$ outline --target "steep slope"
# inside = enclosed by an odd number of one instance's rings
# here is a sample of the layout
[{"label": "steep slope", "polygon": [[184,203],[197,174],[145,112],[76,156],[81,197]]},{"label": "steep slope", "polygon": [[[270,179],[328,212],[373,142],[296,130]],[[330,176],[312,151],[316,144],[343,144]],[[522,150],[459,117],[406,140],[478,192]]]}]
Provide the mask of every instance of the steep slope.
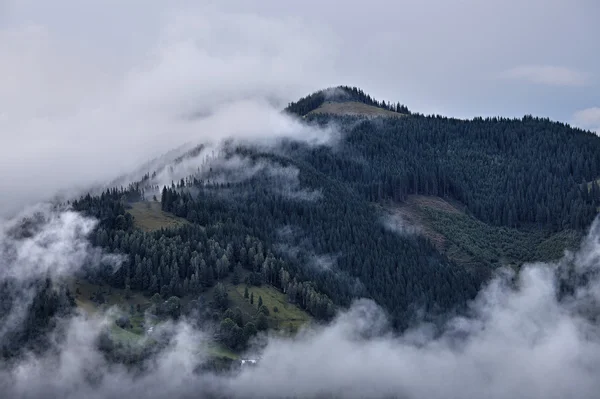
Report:
[{"label": "steep slope", "polygon": [[[209,159],[198,159],[199,164],[211,165],[161,190],[159,212],[180,218],[166,230],[139,231],[131,214],[142,210],[137,204],[128,213],[126,203],[144,200],[144,190],[156,189],[153,172],[133,186],[76,201],[75,207],[102,220],[93,241],[106,249],[127,254],[130,262],[117,273],[91,276],[104,284],[145,292],[149,295],[201,297],[208,289],[216,319],[225,317],[228,291],[238,296],[240,281],[251,287],[268,286],[278,290],[291,302],[318,319],[329,319],[337,306],[348,306],[355,297],[369,296],[388,309],[397,328],[407,327],[418,309],[436,315],[465,306],[495,267],[558,257],[564,248],[575,246],[580,233],[592,220],[600,203],[599,184],[587,184],[600,176],[600,139],[590,133],[544,119],[477,119],[468,121],[411,114],[402,106],[376,101],[359,89],[342,87],[320,91],[289,105],[286,111],[303,117],[308,124],[325,125],[333,123],[343,133],[336,146],[312,146],[287,140],[269,148],[225,144],[220,154]],[[423,231],[399,228],[388,221],[390,206],[422,227]],[[344,107],[378,110],[374,115],[348,115]],[[202,156],[202,147],[197,147],[185,156],[188,162]],[[399,118],[380,117],[379,113],[403,115]],[[235,330],[227,321],[228,334]]]},{"label": "steep slope", "polygon": [[307,118],[314,123],[328,124],[333,121],[343,131],[344,141],[334,154],[316,149],[307,154],[310,163],[351,187],[370,202],[386,199],[401,201],[411,194],[422,194],[453,198],[465,205],[470,214],[487,223],[512,227],[529,226],[542,226],[558,231],[565,228],[582,229],[589,225],[595,216],[600,197],[600,189],[595,182],[589,190],[587,182],[595,180],[600,173],[600,138],[593,134],[545,119],[526,117],[522,119],[477,119],[470,121],[415,115],[404,118],[379,118],[375,120],[346,116],[312,115]]}]

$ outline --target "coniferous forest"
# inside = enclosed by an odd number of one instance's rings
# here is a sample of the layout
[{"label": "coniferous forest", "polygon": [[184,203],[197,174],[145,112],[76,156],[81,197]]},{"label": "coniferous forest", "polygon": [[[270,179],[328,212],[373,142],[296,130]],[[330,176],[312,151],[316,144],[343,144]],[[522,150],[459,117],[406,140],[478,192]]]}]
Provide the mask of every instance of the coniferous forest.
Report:
[{"label": "coniferous forest", "polygon": [[[458,308],[475,295],[486,273],[474,275],[439,253],[427,239],[419,235],[403,236],[385,229],[373,204],[388,200],[400,203],[412,194],[437,196],[461,202],[472,216],[494,226],[533,227],[553,230],[586,228],[595,216],[600,199],[600,191],[596,179],[600,174],[600,142],[595,135],[544,119],[528,117],[519,120],[499,118],[464,120],[414,114],[405,117],[365,119],[355,116],[309,115],[306,122],[324,126],[333,122],[341,129],[343,140],[335,146],[313,146],[291,141],[282,142],[276,151],[230,145],[224,153],[223,158],[239,157],[252,166],[268,164],[270,169],[297,170],[298,187],[288,193],[291,183],[280,181],[267,169],[243,181],[212,182],[211,175],[193,175],[160,189],[161,208],[191,222],[178,230],[143,233],[134,229],[126,202],[139,200],[144,194],[144,183],[76,201],[74,206],[103,220],[94,237],[95,243],[111,250],[130,254],[128,265],[109,277],[110,283],[166,297],[192,295],[210,287],[239,267],[250,272],[251,284],[269,283],[286,293],[290,299],[321,320],[331,318],[335,306],[347,306],[356,296],[369,296],[386,307],[398,327],[409,325],[414,311],[425,309],[433,314]],[[323,91],[290,105],[289,110],[301,115],[314,108],[313,99],[323,95]],[[283,228],[296,228],[296,241],[302,241],[295,251],[281,250],[291,244],[280,236]],[[316,255],[335,255],[334,267],[320,267],[310,260]],[[384,106],[357,89],[348,91],[350,98],[378,106]]]},{"label": "coniferous forest", "polygon": [[[600,204],[600,139],[593,134],[563,124],[529,116],[519,119],[495,118],[464,120],[410,113],[404,105],[380,103],[356,88],[340,87],[333,98],[328,91],[317,92],[289,105],[286,111],[316,126],[335,125],[342,137],[333,145],[313,146],[287,139],[270,149],[227,143],[209,169],[157,187],[152,170],[137,183],[82,197],[72,202],[73,208],[100,220],[91,238],[93,244],[126,257],[119,270],[88,270],[86,280],[162,298],[197,298],[208,290],[214,290],[213,315],[229,332],[224,340],[231,347],[240,347],[256,330],[257,323],[266,328],[264,317],[245,323],[229,308],[223,283],[227,281],[245,282],[249,287],[267,284],[283,292],[288,300],[319,320],[330,320],[338,307],[348,307],[354,298],[370,297],[387,310],[396,329],[408,328],[418,315],[438,316],[450,311],[460,311],[476,294],[493,270],[485,264],[476,272],[447,257],[423,234],[400,234],[385,227],[378,205],[385,203],[401,204],[411,195],[437,196],[462,204],[467,214],[491,226],[559,232],[566,229],[582,231],[590,225]],[[160,203],[161,210],[186,220],[185,225],[145,232],[138,228],[128,208],[141,201]],[[308,114],[326,101],[356,101],[404,114],[395,118]],[[243,164],[238,170],[218,166],[232,160]],[[190,152],[189,157],[201,155],[201,145]],[[55,303],[72,303],[68,298]]]}]

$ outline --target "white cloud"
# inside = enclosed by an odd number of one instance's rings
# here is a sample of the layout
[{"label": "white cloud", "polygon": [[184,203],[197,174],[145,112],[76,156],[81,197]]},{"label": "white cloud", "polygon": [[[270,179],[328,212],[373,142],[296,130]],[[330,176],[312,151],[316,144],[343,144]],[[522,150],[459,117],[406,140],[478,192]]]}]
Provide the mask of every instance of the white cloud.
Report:
[{"label": "white cloud", "polygon": [[[98,348],[98,336],[106,322],[103,316],[86,318],[79,315],[66,319],[66,336],[51,336],[52,349],[43,354],[30,353],[0,368],[0,383],[5,397],[33,398],[46,397],[81,398],[110,398],[124,396],[152,398],[224,397],[238,398],[321,397],[368,398],[400,397],[407,398],[474,398],[506,399],[510,398],[555,399],[568,397],[586,399],[596,398],[600,387],[597,370],[600,365],[600,332],[596,310],[600,299],[600,282],[597,271],[600,264],[600,222],[596,220],[579,251],[554,264],[525,265],[518,276],[509,271],[496,277],[471,305],[469,315],[452,318],[439,335],[432,335],[429,326],[420,326],[401,335],[390,332],[385,313],[370,300],[360,300],[330,324],[303,331],[293,339],[274,335],[267,340],[257,365],[237,373],[216,375],[196,368],[207,356],[202,346],[206,336],[183,321],[164,326],[171,343],[137,369],[130,369],[110,363]],[[93,224],[71,212],[55,214],[31,231],[7,233],[2,237],[16,242],[11,247],[47,248],[49,260],[42,259],[37,248],[27,257],[25,251],[9,250],[19,265],[32,264],[18,278],[28,279],[43,276],[62,261],[76,269],[89,247],[84,241],[85,234]],[[19,220],[0,222],[1,231],[13,230]],[[8,320],[17,322],[23,318],[9,315]],[[290,229],[284,229],[282,235],[294,234]],[[61,269],[50,277],[62,277]],[[7,276],[0,274],[0,283]]]},{"label": "white cloud", "polygon": [[537,84],[551,86],[561,86],[574,87],[586,85],[589,81],[589,76],[585,73],[568,67],[545,65],[523,65],[507,70],[502,73],[503,78],[517,80]]},{"label": "white cloud", "polygon": [[575,112],[573,118],[573,122],[576,126],[593,131],[600,134],[600,107],[593,107],[585,109]]},{"label": "white cloud", "polygon": [[11,278],[17,281],[31,280],[40,276],[58,279],[70,277],[85,264],[90,266],[106,263],[116,266],[120,261],[119,257],[106,255],[91,246],[87,238],[96,226],[97,221],[83,216],[71,210],[56,209],[48,204],[40,204],[34,207],[28,208],[16,217],[7,221],[0,219],[0,280]]},{"label": "white cloud", "polygon": [[403,236],[408,235],[412,235],[421,233],[420,227],[412,220],[411,220],[405,215],[399,212],[393,213],[390,212],[382,217],[382,222],[384,226],[391,231]]},{"label": "white cloud", "polygon": [[[0,85],[0,186],[6,190],[0,201],[0,214],[16,212],[23,203],[31,203],[50,197],[59,190],[77,190],[114,178],[148,160],[185,143],[214,142],[227,137],[240,137],[247,139],[289,136],[304,138],[308,132],[279,113],[285,99],[298,97],[313,89],[308,87],[331,72],[330,41],[325,29],[313,28],[294,18],[275,19],[248,13],[237,13],[211,7],[171,10],[164,6],[155,24],[144,20],[137,23],[137,9],[126,9],[133,25],[112,27],[128,39],[139,24],[150,39],[141,40],[130,54],[126,45],[114,40],[113,33],[92,35],[85,29],[80,34],[90,36],[86,45],[78,42],[78,35],[66,35],[56,26],[44,20],[32,22],[15,17],[12,25],[0,26],[0,47],[2,51],[0,70],[6,84]],[[97,21],[89,21],[91,32],[101,24]],[[61,4],[77,7],[65,0]]]}]

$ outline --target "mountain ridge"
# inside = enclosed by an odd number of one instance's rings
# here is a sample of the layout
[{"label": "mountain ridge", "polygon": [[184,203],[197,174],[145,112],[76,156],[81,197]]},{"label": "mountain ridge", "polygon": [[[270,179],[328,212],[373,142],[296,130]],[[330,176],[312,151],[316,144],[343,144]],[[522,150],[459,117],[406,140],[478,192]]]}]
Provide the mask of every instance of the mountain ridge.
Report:
[{"label": "mountain ridge", "polygon": [[[130,311],[130,324],[121,320],[127,340],[141,330],[139,312],[148,312],[155,318],[197,317],[197,323],[217,324],[215,339],[232,350],[243,350],[258,330],[292,324],[309,316],[285,318],[283,314],[309,315],[316,322],[328,321],[358,298],[371,298],[388,311],[394,329],[404,330],[423,317],[442,323],[446,315],[463,311],[497,268],[537,260],[550,260],[574,245],[596,215],[600,203],[600,139],[592,134],[541,118],[478,118],[466,120],[399,112],[404,106],[379,102],[357,88],[347,95],[344,88],[322,90],[290,104],[286,111],[313,126],[335,125],[341,137],[334,145],[313,145],[288,138],[267,148],[226,141],[217,153],[201,145],[179,152],[170,163],[158,163],[158,173],[182,162],[195,165],[181,179],[159,187],[156,171],[149,170],[138,182],[80,197],[71,204],[76,211],[99,220],[90,238],[92,244],[125,259],[119,269],[85,270],[80,278],[97,291],[75,295],[80,304],[92,294],[97,302],[114,290],[143,302],[144,308]],[[402,117],[385,118],[318,112],[323,105],[355,103]],[[413,221],[395,218],[397,211],[413,217]],[[264,293],[265,298],[251,298],[251,292]],[[118,342],[107,350],[119,352]],[[285,300],[290,308],[281,308]]]}]

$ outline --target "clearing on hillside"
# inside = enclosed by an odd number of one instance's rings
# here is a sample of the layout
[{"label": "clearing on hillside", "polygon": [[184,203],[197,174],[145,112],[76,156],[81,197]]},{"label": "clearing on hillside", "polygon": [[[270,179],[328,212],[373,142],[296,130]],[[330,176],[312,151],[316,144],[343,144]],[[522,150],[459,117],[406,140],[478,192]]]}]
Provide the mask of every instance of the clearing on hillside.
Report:
[{"label": "clearing on hillside", "polygon": [[514,228],[489,225],[465,213],[461,206],[440,198],[414,195],[409,197],[402,205],[385,207],[394,214],[398,214],[415,225],[436,247],[440,251],[456,262],[470,268],[481,270],[482,266],[492,268],[505,265],[517,267],[526,262],[537,260],[542,261],[550,261],[562,257],[565,249],[574,249],[581,239],[581,234],[573,230],[564,230],[557,233],[533,227],[529,228]]},{"label": "clearing on hillside", "polygon": [[176,216],[161,209],[161,203],[154,201],[147,201],[143,202],[136,202],[131,204],[132,208],[127,210],[134,218],[134,223],[135,227],[147,232],[159,230],[162,228],[176,228],[188,223],[185,219]]},{"label": "clearing on hillside", "polygon": [[132,291],[128,294],[122,289],[111,287],[107,285],[102,285],[94,284],[84,280],[76,279],[71,284],[71,289],[75,294],[76,303],[86,311],[94,311],[102,306],[108,307],[115,306],[127,307],[140,305],[143,310],[150,305],[150,300],[140,292]]},{"label": "clearing on hillside", "polygon": [[309,114],[322,114],[345,115],[357,115],[371,117],[393,117],[395,118],[408,116],[405,114],[394,112],[381,108],[354,101],[349,102],[325,102],[318,108],[308,113]]},{"label": "clearing on hillside", "polygon": [[274,287],[267,284],[259,286],[248,286],[249,297],[253,293],[254,302],[250,304],[250,298],[244,298],[246,284],[242,283],[237,285],[226,284],[230,309],[239,307],[243,314],[244,318],[244,322],[251,321],[258,313],[258,306],[259,298],[262,297],[263,305],[266,306],[269,312],[268,319],[270,328],[274,328],[286,332],[295,332],[301,327],[311,321],[311,316],[306,312],[294,304],[288,302],[286,295]]}]

